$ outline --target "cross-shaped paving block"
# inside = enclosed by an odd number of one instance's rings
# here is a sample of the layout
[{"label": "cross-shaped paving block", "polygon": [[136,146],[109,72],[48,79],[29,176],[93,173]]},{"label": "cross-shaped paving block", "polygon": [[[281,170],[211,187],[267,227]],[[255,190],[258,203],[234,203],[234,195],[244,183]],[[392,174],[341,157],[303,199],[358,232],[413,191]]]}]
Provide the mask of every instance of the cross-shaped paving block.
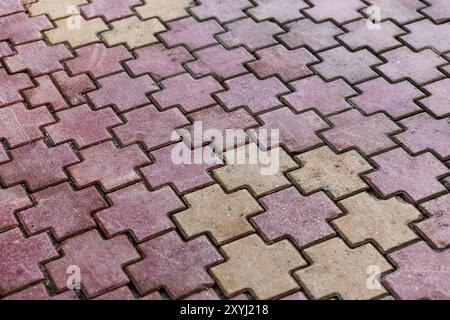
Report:
[{"label": "cross-shaped paving block", "polygon": [[270,245],[265,244],[257,235],[251,235],[247,237],[233,242],[220,248],[227,258],[226,262],[210,269],[226,296],[229,297],[243,290],[249,290],[254,294],[256,298],[264,300],[273,298],[288,293],[293,290],[298,289],[299,285],[292,277],[290,273],[291,271],[307,264],[306,262],[291,243],[287,239]]},{"label": "cross-shaped paving block", "polygon": [[[348,300],[365,299],[370,299],[387,292],[383,287],[376,287],[379,283],[375,277],[373,283],[369,281],[371,276],[379,277],[381,274],[392,270],[391,266],[379,252],[369,243],[354,249],[349,248],[340,238],[333,238],[304,250],[303,252],[312,260],[312,265],[298,271],[295,274],[316,300],[333,294],[337,294],[344,299]],[[371,267],[376,271],[372,273],[368,273]],[[370,288],[368,284],[374,285]]]},{"label": "cross-shaped paving block", "polygon": [[135,13],[131,10],[138,5],[142,5],[142,0],[94,0],[88,4],[81,6],[80,9],[86,18],[91,19],[97,17],[101,17],[109,21],[121,18]]},{"label": "cross-shaped paving block", "polygon": [[32,110],[28,110],[23,103],[18,103],[11,106],[0,108],[0,139],[6,139],[6,141],[10,147],[14,147],[37,140],[43,137],[43,135],[40,128],[45,125],[50,124],[55,122],[55,120],[49,111],[44,107],[37,108]]},{"label": "cross-shaped paving block", "polygon": [[24,238],[19,228],[15,228],[6,232],[0,234],[0,266],[0,295],[4,295],[31,284],[44,278],[40,270],[39,265],[47,261],[58,257],[58,253],[53,246],[49,238],[45,233],[29,238]]},{"label": "cross-shaped paving block", "polygon": [[148,73],[157,81],[184,72],[183,64],[194,59],[188,51],[183,47],[178,47],[171,49],[167,49],[161,44],[157,44],[134,50],[138,57],[137,59],[126,62],[131,71],[136,75],[140,75]]},{"label": "cross-shaped paving block", "polygon": [[162,91],[153,94],[153,97],[160,106],[164,109],[174,106],[180,106],[184,111],[189,112],[214,104],[215,102],[211,95],[225,89],[211,76],[206,77],[199,79],[194,79],[187,72],[179,75],[162,81],[161,83],[164,88]]},{"label": "cross-shaped paving block", "polygon": [[291,187],[264,197],[259,200],[265,208],[266,212],[251,219],[266,240],[273,241],[287,237],[293,241],[297,247],[302,247],[310,244],[316,241],[335,235],[334,231],[329,225],[327,221],[338,217],[342,212],[323,192],[319,192],[306,197],[300,194],[294,187]]},{"label": "cross-shaped paving block", "polygon": [[290,92],[286,86],[281,81],[274,77],[262,80],[258,79],[252,74],[248,74],[240,77],[227,80],[225,83],[228,89],[227,91],[216,94],[216,95],[225,106],[229,110],[244,106],[248,107],[253,113],[256,113],[281,105],[281,103],[278,99],[279,95]]},{"label": "cross-shaped paving block", "polygon": [[14,73],[21,71],[29,70],[33,77],[39,76],[60,70],[62,70],[61,60],[62,61],[69,59],[73,57],[69,50],[64,45],[48,46],[42,40],[21,45],[15,47],[17,54],[13,56],[7,57],[4,60],[7,67]]},{"label": "cross-shaped paving block", "polygon": [[372,166],[365,161],[357,152],[353,150],[342,154],[336,154],[329,148],[325,146],[302,154],[296,157],[302,164],[301,168],[288,174],[298,187],[305,192],[308,193],[321,189],[329,192],[335,200],[368,188],[367,186],[359,176],[362,173],[371,170]]},{"label": "cross-shaped paving block", "polygon": [[319,114],[328,115],[340,111],[351,108],[351,105],[347,103],[346,99],[351,96],[358,94],[354,89],[341,79],[330,82],[325,82],[318,76],[312,76],[289,84],[295,88],[296,92],[283,96],[283,100],[287,101],[293,108],[300,112],[310,109],[313,109],[319,112]]},{"label": "cross-shaped paving block", "polygon": [[146,95],[158,90],[158,88],[149,76],[143,76],[136,78],[132,78],[125,72],[123,72],[98,80],[101,89],[88,93],[88,96],[94,104],[97,109],[107,106],[113,105],[121,112],[131,109],[135,107],[149,103],[149,100]]},{"label": "cross-shaped paving block", "polygon": [[49,230],[55,235],[56,239],[60,240],[91,228],[96,227],[96,222],[92,219],[91,214],[100,209],[107,207],[107,204],[93,186],[76,192],[72,189],[69,184],[65,183],[32,194],[36,202],[36,206],[21,212],[18,215],[29,233],[34,234]]},{"label": "cross-shaped paving block", "polygon": [[134,143],[141,142],[145,145],[146,149],[153,149],[163,146],[172,141],[172,134],[175,130],[177,128],[190,123],[187,118],[183,115],[179,109],[174,108],[161,112],[151,105],[148,105],[123,114],[123,116],[127,121],[126,123],[113,129],[113,131],[123,145],[129,145]]},{"label": "cross-shaped paving block", "polygon": [[235,190],[241,187],[246,187],[257,196],[277,190],[290,185],[290,183],[284,175],[285,172],[299,167],[283,149],[279,147],[267,151],[261,150],[255,143],[251,143],[228,151],[224,153],[224,158],[226,162],[226,166],[213,171],[214,176],[222,183],[227,191]]},{"label": "cross-shaped paving block", "polygon": [[417,112],[423,109],[413,102],[419,98],[424,97],[424,93],[418,89],[408,81],[404,81],[397,83],[390,83],[380,76],[379,78],[362,83],[356,87],[362,91],[362,94],[356,97],[352,97],[351,100],[363,111],[368,114],[383,111],[394,118],[400,118]]},{"label": "cross-shaped paving block", "polygon": [[450,97],[448,93],[450,89],[450,79],[445,79],[435,82],[423,87],[422,88],[429,92],[431,95],[419,101],[437,117],[444,117],[450,115]]},{"label": "cross-shaped paving block", "polygon": [[169,217],[170,214],[185,207],[174,192],[168,187],[151,192],[147,190],[143,184],[134,184],[135,185],[119,190],[108,195],[112,202],[111,208],[98,212],[96,216],[101,225],[108,235],[108,237],[112,237],[120,233],[127,231],[131,231],[136,240],[140,242],[147,238],[156,236],[175,228]]},{"label": "cross-shaped paving block", "polygon": [[330,2],[326,0],[311,0],[313,7],[304,11],[315,20],[320,21],[332,19],[340,24],[363,17],[358,11],[366,6],[362,1],[358,0],[341,0]]},{"label": "cross-shaped paving block", "polygon": [[124,70],[123,69],[120,63],[125,60],[131,59],[133,57],[124,46],[117,46],[110,48],[106,47],[103,43],[95,43],[76,50],[76,58],[66,61],[66,65],[72,73],[76,75],[89,72],[96,78]]},{"label": "cross-shaped paving block", "polygon": [[421,114],[402,120],[401,124],[408,130],[395,136],[398,140],[414,153],[418,153],[425,150],[432,150],[442,158],[446,158],[450,157],[450,123],[448,119],[437,120],[426,113],[421,113]]},{"label": "cross-shaped paving block", "polygon": [[157,188],[164,185],[172,185],[180,193],[188,192],[196,188],[205,186],[215,182],[207,172],[223,163],[210,148],[206,147],[192,150],[182,142],[180,142],[154,151],[150,154],[154,160],[154,164],[140,169],[152,187]]},{"label": "cross-shaped paving block", "polygon": [[195,15],[201,20],[215,18],[219,20],[219,22],[224,23],[232,20],[236,20],[242,18],[247,17],[243,10],[249,8],[253,7],[251,3],[247,0],[201,0],[199,5],[192,8],[191,12]]},{"label": "cross-shaped paving block", "polygon": [[450,233],[448,227],[450,223],[450,195],[447,194],[436,199],[431,200],[421,205],[421,206],[431,217],[416,224],[416,226],[420,231],[423,234],[430,240],[435,247],[443,249],[450,245]]},{"label": "cross-shaped paving block", "polygon": [[450,20],[450,8],[447,3],[446,0],[428,0],[427,2],[431,4],[431,6],[425,8],[421,10],[421,11],[429,16],[437,23],[441,23]]},{"label": "cross-shaped paving block", "polygon": [[9,151],[13,160],[5,164],[0,165],[0,177],[7,186],[23,182],[27,183],[31,190],[35,191],[66,180],[68,179],[63,170],[66,167],[79,161],[67,143],[53,148],[48,148],[41,139],[38,141]]},{"label": "cross-shaped paving block", "polygon": [[276,146],[271,140],[267,141],[265,136],[260,137],[261,130],[266,129],[269,135],[274,130],[278,130],[279,136],[279,142],[284,148],[290,152],[301,152],[319,146],[323,144],[322,140],[316,135],[318,131],[329,128],[328,124],[319,117],[314,111],[310,111],[299,114],[294,114],[289,108],[283,108],[262,114],[258,118],[265,124],[254,131],[250,131],[250,135],[255,132],[256,135],[254,139],[259,141],[260,145],[265,149],[271,146]]},{"label": "cross-shaped paving block", "polygon": [[[393,2],[390,0],[367,0],[366,2],[374,6],[378,7],[381,14],[381,19],[384,20],[389,18],[394,20],[400,24],[404,24],[413,20],[416,20],[424,17],[417,11],[427,6],[419,0],[400,0]],[[373,15],[373,11],[369,11],[370,6],[364,10],[368,16]]]},{"label": "cross-shaped paving block", "polygon": [[285,31],[275,23],[268,21],[256,22],[250,18],[246,18],[225,25],[225,27],[228,31],[217,36],[226,46],[231,48],[234,47],[243,46],[251,51],[255,51],[267,46],[274,44],[278,44],[274,36],[282,33]]},{"label": "cross-shaped paving block", "polygon": [[124,235],[108,240],[103,240],[96,230],[92,230],[75,237],[69,239],[62,243],[61,249],[64,253],[63,257],[45,265],[51,278],[55,284],[58,292],[65,290],[67,285],[67,271],[69,266],[76,266],[80,268],[81,280],[81,286],[87,297],[92,297],[101,293],[121,286],[126,284],[130,281],[122,268],[125,265],[140,259],[140,255]]},{"label": "cross-shaped paving block", "polygon": [[398,296],[404,300],[419,300],[423,299],[440,300],[446,300],[450,299],[450,285],[448,267],[450,263],[450,254],[449,250],[441,251],[433,251],[425,242],[421,241],[390,254],[389,257],[394,261],[397,266],[397,270],[385,277],[384,282]]},{"label": "cross-shaped paving block", "polygon": [[59,301],[74,300],[78,300],[78,299],[74,291],[66,291],[60,294],[52,295],[50,296],[44,284],[40,283],[32,287],[29,287],[17,293],[8,296],[4,298],[4,300],[29,301],[40,301],[55,300]]},{"label": "cross-shaped paving block", "polygon": [[339,152],[348,150],[355,147],[366,155],[375,153],[396,146],[395,142],[389,136],[402,130],[397,124],[389,119],[386,115],[379,113],[369,116],[365,116],[355,109],[353,109],[328,118],[333,125],[332,129],[322,133],[323,137]]},{"label": "cross-shaped paving block", "polygon": [[188,15],[187,9],[194,6],[196,4],[191,0],[145,0],[144,5],[136,7],[135,9],[137,13],[141,18],[145,19],[155,17],[157,17],[163,21],[168,21],[176,19],[181,18]]},{"label": "cross-shaped paving block", "polygon": [[126,268],[133,282],[137,287],[141,295],[156,290],[163,286],[172,298],[178,298],[199,289],[206,288],[212,286],[214,282],[207,272],[207,268],[224,260],[212,244],[205,236],[199,237],[189,242],[185,242],[178,236],[176,232],[171,232],[155,239],[143,243],[139,247],[144,256],[143,260]]},{"label": "cross-shaped paving block", "polygon": [[18,224],[14,215],[17,211],[25,209],[33,205],[26,192],[22,186],[16,186],[9,188],[0,190],[0,231],[5,230]]},{"label": "cross-shaped paving block", "polygon": [[338,77],[342,77],[352,83],[360,82],[366,80],[377,77],[378,75],[371,67],[382,63],[382,61],[368,50],[364,49],[358,51],[352,52],[341,46],[318,54],[323,61],[319,64],[312,66],[313,69],[328,80],[332,80]]},{"label": "cross-shaped paving block", "polygon": [[19,0],[3,0],[0,4],[0,16],[9,15],[13,13],[20,12],[24,11],[24,6],[22,5],[26,3],[26,2]]},{"label": "cross-shaped paving block", "polygon": [[112,142],[106,142],[80,151],[83,161],[76,165],[69,167],[68,170],[78,186],[83,187],[93,184],[97,182],[108,192],[120,187],[136,181],[140,179],[139,175],[135,172],[135,168],[149,163],[149,160],[137,145],[134,145],[121,149],[116,148]]},{"label": "cross-shaped paving block", "polygon": [[23,99],[20,93],[24,89],[33,87],[33,83],[29,77],[26,73],[22,73],[9,75],[5,69],[0,69],[0,83],[2,84],[0,87],[0,106],[2,107],[9,104],[17,102],[24,100]]},{"label": "cross-shaped paving block", "polygon": [[29,17],[24,13],[21,12],[10,16],[0,17],[0,41],[7,40],[11,41],[17,45],[23,43],[42,39],[41,31],[48,30],[54,27],[49,20],[45,16],[33,17]]},{"label": "cross-shaped paving block", "polygon": [[217,43],[217,41],[214,36],[219,33],[226,31],[214,20],[199,22],[192,17],[188,17],[180,20],[167,23],[169,30],[159,35],[163,42],[170,47],[173,47],[179,45],[183,45],[192,50],[196,50],[209,45]]},{"label": "cross-shaped paving block", "polygon": [[130,48],[132,49],[146,45],[152,44],[158,42],[158,39],[154,36],[159,33],[167,30],[158,19],[140,20],[135,16],[115,21],[111,23],[112,29],[101,34],[105,42],[110,46],[122,43],[126,44]]},{"label": "cross-shaped paving block", "polygon": [[426,153],[419,156],[413,157],[409,155],[402,148],[398,148],[371,158],[380,168],[376,171],[366,175],[366,180],[370,182],[377,191],[381,193],[384,197],[388,197],[394,194],[401,193],[405,195],[414,202],[430,197],[447,190],[437,179],[445,174],[449,173],[449,169],[430,153]]},{"label": "cross-shaped paving block", "polygon": [[28,89],[23,91],[24,96],[25,96],[29,103],[33,108],[45,105],[56,111],[68,108],[69,106],[65,99],[60,92],[53,81],[48,75],[45,75],[40,77],[35,77],[34,80],[38,85],[34,88]]},{"label": "cross-shaped paving block", "polygon": [[245,63],[255,60],[255,57],[248,52],[245,48],[241,47],[229,50],[220,45],[215,46],[209,47],[195,52],[194,55],[196,56],[197,60],[186,64],[187,68],[197,77],[199,77],[213,74],[221,78],[225,79],[237,76],[249,72],[244,66]]},{"label": "cross-shaped paving block", "polygon": [[249,13],[259,21],[269,19],[271,18],[282,24],[283,23],[303,17],[303,13],[302,15],[299,11],[306,8],[310,8],[308,4],[301,0],[256,0],[257,7],[246,11]]},{"label": "cross-shaped paving block", "polygon": [[57,144],[64,142],[73,141],[81,148],[100,142],[111,139],[108,129],[111,127],[122,123],[111,108],[107,108],[95,111],[91,110],[88,105],[82,105],[77,107],[68,109],[55,114],[59,121],[52,125],[46,127],[45,129],[52,141]]},{"label": "cross-shaped paving block", "polygon": [[381,247],[383,251],[387,251],[413,240],[418,237],[408,226],[408,224],[422,217],[421,213],[413,206],[408,204],[398,197],[391,198],[387,200],[381,200],[368,193],[364,192],[343,200],[338,203],[347,211],[346,215],[332,222],[350,242],[353,247],[367,240],[373,240]]},{"label": "cross-shaped paving block", "polygon": [[190,239],[204,233],[208,233],[214,241],[220,245],[237,237],[253,232],[254,230],[247,218],[263,211],[259,204],[253,198],[247,190],[241,190],[231,194],[227,194],[216,184],[209,187],[191,193],[184,196],[184,200],[188,203],[189,208],[172,216],[186,237]]},{"label": "cross-shaped paving block", "polygon": [[382,54],[382,57],[389,62],[377,67],[377,69],[387,76],[390,80],[395,82],[406,79],[410,79],[417,84],[422,85],[426,83],[437,79],[443,77],[443,75],[436,67],[449,63],[444,59],[431,50],[429,49],[418,52],[413,51],[407,47],[402,47]]},{"label": "cross-shaped paving block", "polygon": [[281,40],[291,49],[306,46],[315,51],[323,50],[330,47],[337,45],[338,43],[335,38],[338,35],[343,33],[343,30],[339,28],[331,22],[327,21],[322,23],[315,23],[308,19],[302,19],[287,25],[288,33],[276,36]]},{"label": "cross-shaped paving block", "polygon": [[86,74],[82,74],[75,76],[70,76],[64,71],[60,71],[52,74],[51,76],[58,87],[68,102],[73,106],[81,104],[86,102],[85,94],[98,88]]},{"label": "cross-shaped paving block", "polygon": [[28,6],[28,10],[32,16],[45,15],[49,16],[51,20],[54,20],[70,16],[77,15],[79,11],[78,6],[89,3],[87,0],[59,0],[56,2],[52,0],[40,0]]},{"label": "cross-shaped paving block", "polygon": [[282,45],[277,45],[257,51],[256,54],[260,60],[247,64],[260,78],[265,78],[271,76],[279,75],[283,81],[289,82],[297,78],[301,78],[307,76],[312,75],[312,71],[308,67],[309,65],[319,61],[315,56],[310,53],[306,48],[301,48],[294,50],[288,50]]},{"label": "cross-shaped paving block", "polygon": [[448,36],[450,32],[450,24],[441,24],[437,25],[427,19],[426,19],[403,26],[408,29],[411,33],[403,36],[400,38],[411,46],[416,50],[420,50],[431,47],[442,53],[450,50],[450,40]]}]

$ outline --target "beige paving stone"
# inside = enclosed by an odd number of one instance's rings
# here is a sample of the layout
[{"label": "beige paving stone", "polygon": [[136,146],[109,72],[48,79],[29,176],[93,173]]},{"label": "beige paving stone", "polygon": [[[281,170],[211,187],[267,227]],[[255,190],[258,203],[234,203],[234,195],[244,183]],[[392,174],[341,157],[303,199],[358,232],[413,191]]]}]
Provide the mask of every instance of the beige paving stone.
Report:
[{"label": "beige paving stone", "polygon": [[143,21],[134,16],[128,18],[122,19],[111,23],[113,30],[102,33],[102,35],[106,43],[110,46],[122,43],[127,44],[131,49],[158,42],[158,40],[155,36],[155,34],[167,30],[157,19],[151,19]]},{"label": "beige paving stone", "polygon": [[367,188],[366,184],[358,175],[373,168],[354,150],[341,154],[336,154],[329,148],[325,146],[302,154],[295,158],[301,162],[303,167],[288,174],[298,186],[302,190],[307,193],[320,189],[330,192],[333,198],[338,199],[355,192],[363,190]]},{"label": "beige paving stone", "polygon": [[188,238],[192,238],[203,233],[210,233],[212,238],[216,243],[221,244],[238,236],[244,235],[255,230],[246,219],[263,211],[262,207],[258,203],[247,190],[241,190],[231,194],[226,194],[218,184],[188,194],[183,197],[189,205],[188,209],[174,215],[174,219],[178,224],[183,232]]},{"label": "beige paving stone", "polygon": [[98,18],[87,20],[80,16],[74,16],[54,21],[57,27],[51,30],[45,32],[51,44],[58,44],[66,41],[74,48],[80,47],[92,43],[100,41],[98,34],[101,32],[110,29],[101,18]]},{"label": "beige paving stone", "polygon": [[44,15],[49,15],[50,19],[54,20],[75,15],[78,15],[80,11],[79,8],[80,5],[86,4],[89,2],[86,0],[40,0],[28,6],[28,10],[31,16]]},{"label": "beige paving stone", "polygon": [[373,298],[387,292],[380,284],[379,279],[380,275],[393,269],[392,267],[376,249],[370,243],[353,249],[349,248],[340,238],[333,238],[304,250],[303,253],[307,255],[312,261],[312,265],[300,270],[296,271],[295,274],[316,300],[331,295],[339,294],[343,299],[350,300],[363,300]]},{"label": "beige paving stone", "polygon": [[136,8],[138,15],[144,19],[155,17],[157,17],[164,21],[167,21],[180,18],[188,15],[186,9],[195,5],[195,2],[192,0],[144,0],[145,4]]},{"label": "beige paving stone", "polygon": [[227,165],[213,171],[214,176],[221,182],[227,191],[234,190],[241,187],[246,187],[257,196],[291,185],[283,173],[298,167],[297,163],[280,147],[266,151],[260,150],[254,142],[228,151],[224,153],[224,160]]},{"label": "beige paving stone", "polygon": [[233,242],[220,248],[228,260],[224,263],[210,269],[213,276],[217,279],[220,286],[228,297],[244,290],[250,290],[256,298],[266,300],[282,295],[299,288],[299,286],[290,273],[293,270],[306,265],[306,262],[292,244],[287,240],[283,240],[270,245],[265,244],[261,238],[255,234]]},{"label": "beige paving stone", "polygon": [[422,215],[416,208],[397,197],[386,200],[381,200],[365,192],[364,192],[338,202],[348,211],[348,214],[336,220],[332,221],[350,241],[353,246],[365,240],[372,239],[379,244],[382,249],[386,251],[417,238],[416,234],[408,227],[409,223],[420,218]]}]

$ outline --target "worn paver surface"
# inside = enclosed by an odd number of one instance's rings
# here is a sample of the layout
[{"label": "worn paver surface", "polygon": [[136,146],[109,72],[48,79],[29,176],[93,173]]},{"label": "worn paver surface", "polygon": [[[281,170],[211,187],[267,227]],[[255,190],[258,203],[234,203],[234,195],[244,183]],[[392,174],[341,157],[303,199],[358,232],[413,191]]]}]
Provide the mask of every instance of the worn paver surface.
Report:
[{"label": "worn paver surface", "polygon": [[0,0],[0,300],[76,299],[119,300],[318,299],[450,299],[450,0],[13,0]]}]

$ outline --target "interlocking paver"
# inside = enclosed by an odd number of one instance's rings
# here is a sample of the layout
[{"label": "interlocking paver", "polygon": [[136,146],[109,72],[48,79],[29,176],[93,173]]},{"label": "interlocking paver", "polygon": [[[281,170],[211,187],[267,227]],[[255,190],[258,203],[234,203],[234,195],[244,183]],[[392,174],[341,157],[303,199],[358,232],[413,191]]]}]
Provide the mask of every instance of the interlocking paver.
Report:
[{"label": "interlocking paver", "polygon": [[450,87],[450,79],[447,78],[440,81],[434,82],[422,88],[428,91],[432,95],[420,100],[423,105],[435,115],[439,117],[442,117],[450,115],[450,98],[448,94]]},{"label": "interlocking paver", "polygon": [[419,21],[405,25],[405,26],[411,33],[403,36],[400,38],[411,46],[416,50],[421,50],[425,48],[432,48],[436,50],[441,52],[445,52],[450,50],[450,40],[448,36],[450,29],[450,24],[443,24],[437,25],[430,21],[426,19]]},{"label": "interlocking paver", "polygon": [[378,7],[380,11],[382,20],[388,19],[392,19],[398,23],[403,24],[415,20],[419,19],[423,17],[417,10],[427,7],[424,3],[418,0],[399,0],[395,2],[388,0],[367,0],[366,2],[370,4]]},{"label": "interlocking paver", "polygon": [[16,219],[14,215],[17,211],[31,207],[33,204],[29,198],[26,192],[23,187],[19,186],[15,186],[10,188],[0,190],[0,231],[10,228],[17,225]]},{"label": "interlocking paver", "polygon": [[23,12],[8,16],[0,17],[0,41],[7,40],[11,40],[15,45],[36,40],[42,39],[42,35],[41,31],[48,30],[53,28],[53,26],[49,20],[45,16],[33,17],[29,17]]},{"label": "interlocking paver", "polygon": [[420,11],[430,16],[436,23],[441,23],[450,20],[450,9],[447,5],[446,1],[444,0],[428,0],[427,2],[432,5],[430,6],[425,8]]},{"label": "interlocking paver", "polygon": [[306,13],[317,21],[321,21],[331,19],[337,21],[338,23],[342,23],[356,19],[361,18],[361,14],[357,11],[365,7],[364,3],[359,0],[338,0],[331,3],[326,0],[309,0],[313,6],[313,8],[305,10],[305,14]]},{"label": "interlocking paver", "polygon": [[200,0],[200,5],[193,7],[191,10],[199,19],[204,20],[212,18],[216,18],[222,23],[246,17],[246,16],[243,10],[254,6],[247,0]]},{"label": "interlocking paver", "polygon": [[25,89],[33,87],[33,83],[27,74],[25,73],[11,74],[13,75],[8,74],[5,69],[0,69],[0,82],[3,84],[0,87],[0,106],[2,107],[9,104],[17,102],[24,100],[20,94],[20,92]]},{"label": "interlocking paver", "polygon": [[82,5],[80,8],[81,12],[89,19],[97,17],[102,17],[109,21],[121,18],[133,14],[132,8],[138,5],[142,5],[142,0],[94,0],[88,4]]},{"label": "interlocking paver", "polygon": [[450,197],[448,194],[435,199],[431,200],[421,205],[421,208],[425,209],[427,213],[431,215],[431,217],[427,219],[416,224],[416,226],[432,243],[432,244],[438,248],[445,248],[449,246],[450,242],[450,235],[449,231],[448,226],[450,222],[449,218],[450,210]]},{"label": "interlocking paver", "polygon": [[156,17],[164,21],[174,20],[188,15],[187,9],[195,5],[192,0],[144,0],[144,5],[136,7],[136,11],[140,17],[144,19]]},{"label": "interlocking paver", "polygon": [[24,1],[16,0],[5,0],[0,3],[0,16],[8,15],[14,13],[24,11],[25,9],[23,5],[25,3]]},{"label": "interlocking paver", "polygon": [[50,296],[48,292],[43,284],[40,284],[33,286],[14,294],[8,296],[3,300],[31,300],[33,301],[57,300],[61,301],[66,300],[77,300],[77,297],[74,291],[66,291],[62,293]]},{"label": "interlocking paver", "polygon": [[0,163],[8,162],[9,160],[8,154],[6,152],[3,147],[3,146],[0,145]]},{"label": "interlocking paver", "polygon": [[75,76],[70,76],[64,71],[60,71],[52,74],[51,76],[54,80],[54,82],[71,105],[75,106],[86,102],[85,94],[94,90],[97,89],[95,85],[91,80],[86,74],[82,74]]},{"label": "interlocking paver", "polygon": [[79,5],[87,4],[89,0],[60,0],[56,2],[52,0],[40,0],[28,6],[28,10],[32,16],[45,15],[49,16],[53,20],[54,20],[70,16],[77,15],[79,11],[77,9]]},{"label": "interlocking paver", "polygon": [[35,77],[34,80],[37,84],[37,86],[33,88],[29,89],[23,91],[23,94],[33,108],[45,105],[51,107],[55,111],[56,111],[68,108],[69,106],[65,99],[56,86],[53,80],[48,75],[44,75],[40,77]]},{"label": "interlocking paver", "polygon": [[[107,301],[130,300],[138,300],[131,291],[128,287],[124,286],[119,288],[101,295],[95,298],[95,300]],[[153,292],[141,298],[138,299],[140,300],[163,300],[161,294],[158,292]]]},{"label": "interlocking paver", "polygon": [[299,0],[255,0],[256,8],[253,8],[247,11],[259,21],[269,19],[271,18],[275,20],[280,23],[285,23],[285,22],[303,17],[303,15],[300,10],[310,7],[305,1]]}]

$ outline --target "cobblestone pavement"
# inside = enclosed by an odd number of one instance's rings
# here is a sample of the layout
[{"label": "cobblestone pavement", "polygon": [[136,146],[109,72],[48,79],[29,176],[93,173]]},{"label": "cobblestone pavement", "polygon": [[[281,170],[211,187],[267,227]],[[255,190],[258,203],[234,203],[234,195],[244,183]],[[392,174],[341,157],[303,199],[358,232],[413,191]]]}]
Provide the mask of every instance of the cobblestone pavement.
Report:
[{"label": "cobblestone pavement", "polygon": [[[103,0],[0,0],[0,299],[331,299],[450,299],[450,1],[444,0]],[[279,141],[264,138],[262,132],[278,133]],[[230,138],[231,129],[243,134]],[[257,161],[245,161],[257,153]],[[184,161],[175,161],[174,155],[181,155]]]}]

